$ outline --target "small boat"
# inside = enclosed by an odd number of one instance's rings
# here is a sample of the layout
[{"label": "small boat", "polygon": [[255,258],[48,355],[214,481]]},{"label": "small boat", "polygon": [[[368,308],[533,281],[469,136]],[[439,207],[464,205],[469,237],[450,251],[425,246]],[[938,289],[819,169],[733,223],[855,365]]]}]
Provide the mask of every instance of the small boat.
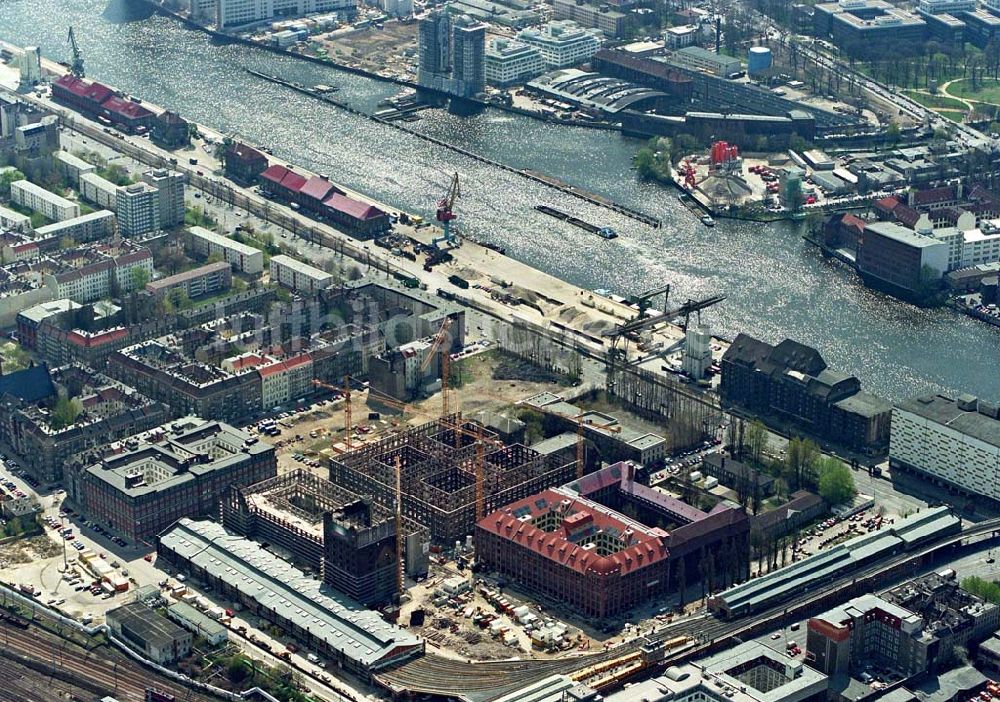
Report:
[{"label": "small boat", "polygon": [[707,214],[701,217],[701,223],[708,227],[715,227],[715,220],[711,216]]}]

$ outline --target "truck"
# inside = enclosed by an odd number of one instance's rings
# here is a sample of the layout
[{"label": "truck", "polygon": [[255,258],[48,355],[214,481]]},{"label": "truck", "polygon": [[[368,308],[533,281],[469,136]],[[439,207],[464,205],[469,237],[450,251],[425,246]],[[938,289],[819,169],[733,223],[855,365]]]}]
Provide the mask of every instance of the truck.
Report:
[{"label": "truck", "polygon": [[468,282],[463,278],[457,275],[453,274],[448,277],[449,282],[459,288],[464,289],[468,289],[470,286]]}]

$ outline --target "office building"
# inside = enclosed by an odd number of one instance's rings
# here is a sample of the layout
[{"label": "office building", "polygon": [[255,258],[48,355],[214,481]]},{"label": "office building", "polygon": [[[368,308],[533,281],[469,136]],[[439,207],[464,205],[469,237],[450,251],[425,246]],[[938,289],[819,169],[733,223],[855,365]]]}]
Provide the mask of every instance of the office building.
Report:
[{"label": "office building", "polygon": [[840,0],[836,2],[820,3],[814,6],[813,18],[814,22],[813,30],[816,36],[825,39],[831,39],[838,48],[853,57],[863,58],[887,51],[897,50],[907,53],[924,41],[927,30],[927,23],[921,16],[894,6],[884,0]]},{"label": "office building", "polygon": [[968,395],[952,397],[941,394],[926,394],[903,401],[893,408],[889,454],[891,467],[914,472],[935,482],[958,489],[971,495],[1000,500],[1000,410],[997,405]]},{"label": "office building", "polygon": [[615,9],[611,9],[607,6],[589,3],[584,0],[553,0],[553,15],[556,20],[570,20],[584,27],[597,29],[610,38],[623,38],[632,24],[627,14]]},{"label": "office building", "polygon": [[199,226],[189,228],[189,246],[196,255],[204,257],[214,256],[220,256],[237,271],[252,275],[258,275],[262,273],[264,256],[263,251]]},{"label": "office building", "polygon": [[191,18],[197,22],[205,24],[214,23],[216,19],[217,12],[216,7],[217,0],[190,0],[189,10]]},{"label": "office building", "polygon": [[827,699],[829,681],[827,676],[806,665],[803,661],[790,657],[762,643],[751,641],[739,644],[720,653],[688,663],[667,668],[663,674],[631,685],[622,690],[608,694],[603,698],[605,702],[724,702],[822,702]]},{"label": "office building", "polygon": [[157,193],[159,223],[158,228],[169,229],[183,224],[185,216],[185,204],[184,200],[185,184],[185,176],[178,172],[165,169],[156,169],[145,172],[142,176],[143,182],[156,189]]},{"label": "office building", "polygon": [[134,237],[161,229],[159,206],[160,197],[157,189],[144,182],[118,187],[116,194],[115,211],[118,219],[119,229],[122,236]]},{"label": "office building", "polygon": [[379,613],[368,609],[353,599],[306,575],[283,560],[263,549],[256,542],[230,534],[218,523],[183,518],[158,540],[157,552],[160,559],[204,582],[223,597],[241,602],[257,615],[290,633],[305,647],[332,664],[370,682],[372,673],[424,654],[424,643],[419,637],[385,621]]},{"label": "office building", "polygon": [[[223,504],[223,523],[228,530],[275,545],[290,554],[293,561],[320,575],[323,582],[368,606],[377,606],[390,602],[395,595],[397,573],[395,520],[393,511],[314,475],[307,470],[298,469],[248,487],[232,488]],[[406,576],[413,577],[426,576],[428,536],[426,530],[404,517],[404,562]]]},{"label": "office building", "polygon": [[674,50],[693,45],[696,43],[701,34],[700,26],[692,25],[683,25],[667,28],[664,32],[664,40],[666,48]]},{"label": "office building", "polygon": [[162,616],[152,609],[139,602],[134,602],[108,611],[106,617],[108,627],[118,639],[127,643],[147,658],[161,665],[171,663],[185,657],[190,653],[193,639],[192,634]]},{"label": "office building", "polygon": [[739,59],[712,52],[697,46],[687,46],[671,53],[667,57],[668,64],[695,71],[702,71],[724,79],[742,72],[742,64]]},{"label": "office building", "polygon": [[352,18],[356,12],[356,0],[216,0],[216,11],[215,22],[218,29],[225,30],[259,23],[281,17],[298,17],[313,13],[338,12]]},{"label": "office building", "polygon": [[794,424],[799,430],[817,438],[860,450],[871,451],[883,450],[888,446],[891,406],[883,400],[861,391],[860,381],[855,377],[830,369],[817,350],[788,339],[774,346],[740,333],[726,351],[720,363],[721,375],[720,393],[724,401],[741,406],[761,415],[767,421],[771,418]]},{"label": "office building", "polygon": [[[501,573],[538,592],[554,598],[591,617],[614,616],[679,589],[677,569],[683,569],[685,580],[697,580],[699,572],[714,581],[708,588],[746,576],[749,523],[746,513],[738,506],[721,503],[709,514],[634,481],[635,465],[621,462],[566,485],[519,499],[477,521],[475,535],[477,560],[486,570]],[[705,564],[704,553],[717,553],[718,572]]]},{"label": "office building", "polygon": [[127,540],[134,542],[150,540],[182,517],[218,514],[220,502],[231,486],[248,485],[275,476],[277,464],[273,447],[223,422],[187,417],[152,430],[123,451],[119,448],[103,454],[98,461],[83,469],[79,478],[83,510],[90,518],[123,534]]},{"label": "office building", "polygon": [[47,190],[27,180],[19,180],[10,184],[11,201],[40,214],[50,221],[58,222],[74,218],[80,215],[79,205]]},{"label": "office building", "polygon": [[275,283],[299,292],[313,293],[319,290],[327,288],[334,284],[335,278],[331,275],[319,269],[282,254],[271,257],[269,267],[271,282]]},{"label": "office building", "polygon": [[917,299],[936,290],[942,275],[949,270],[948,261],[948,245],[933,235],[928,223],[928,228],[915,231],[892,222],[875,222],[865,224],[865,232],[858,247],[857,270],[867,284],[905,298]]},{"label": "office building", "polygon": [[554,20],[538,28],[523,29],[517,36],[518,41],[536,48],[540,51],[546,69],[551,70],[573,66],[589,61],[600,48],[602,41],[599,31],[592,29],[584,29],[571,20]]},{"label": "office building", "polygon": [[544,72],[545,68],[539,49],[522,42],[499,38],[493,38],[487,46],[485,56],[485,70],[487,82],[498,87],[506,87],[525,82]]}]

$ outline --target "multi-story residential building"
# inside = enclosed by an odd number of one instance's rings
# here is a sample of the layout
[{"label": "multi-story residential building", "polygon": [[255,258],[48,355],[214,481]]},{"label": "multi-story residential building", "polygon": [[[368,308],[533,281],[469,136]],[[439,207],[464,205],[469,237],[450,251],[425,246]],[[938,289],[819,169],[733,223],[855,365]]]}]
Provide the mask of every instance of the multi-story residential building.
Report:
[{"label": "multi-story residential building", "polygon": [[298,260],[282,254],[270,258],[270,277],[272,282],[299,292],[313,293],[334,285],[335,279],[332,275]]},{"label": "multi-story residential building", "polygon": [[258,23],[280,17],[292,17],[321,12],[339,12],[352,17],[356,12],[356,0],[216,0],[216,24],[219,29],[226,29]]},{"label": "multi-story residential building", "polygon": [[774,346],[740,333],[721,359],[721,375],[720,394],[725,402],[743,406],[761,414],[766,421],[775,419],[793,423],[801,430],[821,439],[866,451],[879,451],[888,446],[891,406],[883,400],[861,391],[860,381],[856,378],[830,369],[817,350],[788,339]]},{"label": "multi-story residential building", "polygon": [[903,401],[893,408],[889,455],[891,468],[913,471],[934,481],[974,495],[1000,500],[1000,410],[997,405],[966,395],[951,397],[940,394],[926,394]]},{"label": "multi-story residential building", "polygon": [[40,227],[35,232],[37,239],[47,239],[52,238],[59,239],[68,238],[78,243],[92,242],[110,237],[115,233],[116,219],[114,213],[107,210],[99,210],[70,219]]},{"label": "multi-story residential building", "polygon": [[465,15],[454,20],[452,76],[453,84],[452,92],[465,97],[472,97],[483,92],[485,88],[485,66],[484,62],[486,25],[472,20]]},{"label": "multi-story residential building", "polygon": [[217,10],[216,7],[217,0],[190,0],[190,5],[189,9],[191,18],[197,22],[208,24],[215,22]]},{"label": "multi-story residential building", "polygon": [[127,237],[134,237],[161,229],[160,210],[159,212],[160,198],[157,189],[144,182],[118,187],[116,194],[116,202],[115,211],[118,219],[120,234]]},{"label": "multi-story residential building", "polygon": [[828,675],[854,674],[870,666],[886,666],[908,677],[936,671],[939,665],[949,666],[955,648],[977,642],[991,635],[1000,623],[1000,608],[960,589],[953,573],[932,573],[900,585],[880,595],[863,595],[810,620],[807,627],[807,655],[815,668]]},{"label": "multi-story residential building", "polygon": [[312,383],[314,376],[312,359],[309,353],[305,352],[280,360],[271,359],[257,368],[261,378],[262,407],[268,410],[312,393]]},{"label": "multi-story residential building", "polygon": [[190,248],[196,255],[206,257],[216,255],[220,256],[236,270],[251,275],[258,275],[262,273],[264,257],[263,251],[234,240],[199,226],[189,228],[188,240]]},{"label": "multi-story residential building", "polygon": [[11,200],[17,204],[39,213],[51,221],[58,222],[74,218],[80,215],[79,205],[45,189],[27,180],[21,180],[11,183]]},{"label": "multi-story residential building", "polygon": [[504,87],[524,82],[544,72],[545,67],[540,50],[536,47],[519,41],[514,41],[502,38],[494,38],[487,44],[485,55],[485,64],[486,82],[499,87]]},{"label": "multi-story residential building", "polygon": [[226,291],[232,286],[232,266],[227,262],[222,261],[208,264],[186,271],[152,281],[146,284],[145,290],[156,298],[163,298],[177,291],[182,291],[189,299],[193,299]]},{"label": "multi-story residential building", "polygon": [[682,25],[668,28],[664,31],[664,40],[667,48],[674,50],[690,46],[695,44],[701,35],[701,30],[699,26],[695,25]]},{"label": "multi-story residential building", "polygon": [[277,468],[274,448],[241,430],[219,421],[188,417],[151,430],[147,436],[133,441],[126,451],[110,450],[81,472],[82,511],[94,520],[124,534],[128,540],[136,542],[150,540],[181,518],[202,515],[218,515],[219,503],[232,486],[246,486],[276,476]]},{"label": "multi-story residential building", "polygon": [[54,154],[55,165],[57,169],[71,186],[79,188],[80,176],[96,171],[96,166],[88,162],[83,160],[67,151],[59,151]]},{"label": "multi-story residential building", "polygon": [[[64,480],[63,467],[74,457],[92,449],[155,427],[170,418],[167,407],[148,398],[119,382],[81,366],[64,366],[47,372],[51,393],[43,399],[26,402],[7,394],[0,402],[4,411],[0,413],[0,437],[21,460],[26,469],[40,481],[51,482]],[[54,423],[51,411],[60,394],[78,401],[81,412],[69,426],[59,426]]]},{"label": "multi-story residential building", "polygon": [[45,115],[39,121],[21,125],[14,129],[14,151],[20,155],[30,158],[37,158],[47,156],[59,150],[60,144],[59,119],[54,115]]},{"label": "multi-story residential building", "polygon": [[615,38],[622,38],[632,24],[627,13],[579,0],[554,0],[553,5],[554,18],[558,20],[571,20],[584,27],[595,28],[601,31],[606,37]]},{"label": "multi-story residential building", "polygon": [[96,205],[103,210],[117,211],[117,186],[95,173],[92,172],[80,175],[80,195],[83,199]]},{"label": "multi-story residential building", "polygon": [[185,186],[185,176],[178,172],[165,169],[155,169],[146,172],[141,176],[144,182],[156,189],[158,204],[159,228],[169,229],[184,224],[185,212],[184,194]]},{"label": "multi-story residential building", "polygon": [[24,234],[28,234],[32,231],[31,218],[19,212],[0,206],[0,231],[9,232],[19,232]]},{"label": "multi-story residential building", "polygon": [[418,74],[418,83],[422,86],[436,90],[466,97],[471,97],[483,91],[485,84],[485,25],[463,15],[453,19],[447,11],[439,10],[428,14],[420,20],[419,37],[420,60]]},{"label": "multi-story residential building", "polygon": [[554,20],[538,28],[528,28],[520,31],[516,37],[519,41],[534,47],[540,51],[545,68],[549,70],[573,66],[590,60],[599,49],[602,41],[599,31],[592,29],[584,29],[574,22],[567,20]]}]

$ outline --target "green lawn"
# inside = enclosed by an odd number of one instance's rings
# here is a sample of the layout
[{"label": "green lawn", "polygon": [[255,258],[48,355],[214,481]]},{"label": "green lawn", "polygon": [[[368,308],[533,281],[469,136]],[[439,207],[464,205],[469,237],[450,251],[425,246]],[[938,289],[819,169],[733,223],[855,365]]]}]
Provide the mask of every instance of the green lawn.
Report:
[{"label": "green lawn", "polygon": [[980,84],[980,89],[974,92],[972,89],[972,84],[971,80],[967,80],[957,81],[951,84],[948,89],[950,93],[975,100],[1000,105],[1000,80],[992,79],[984,79]]},{"label": "green lawn", "polygon": [[963,112],[968,112],[967,107],[958,99],[942,95],[931,95],[907,89],[904,93],[909,97],[925,107],[932,109],[939,108],[959,110]]}]

